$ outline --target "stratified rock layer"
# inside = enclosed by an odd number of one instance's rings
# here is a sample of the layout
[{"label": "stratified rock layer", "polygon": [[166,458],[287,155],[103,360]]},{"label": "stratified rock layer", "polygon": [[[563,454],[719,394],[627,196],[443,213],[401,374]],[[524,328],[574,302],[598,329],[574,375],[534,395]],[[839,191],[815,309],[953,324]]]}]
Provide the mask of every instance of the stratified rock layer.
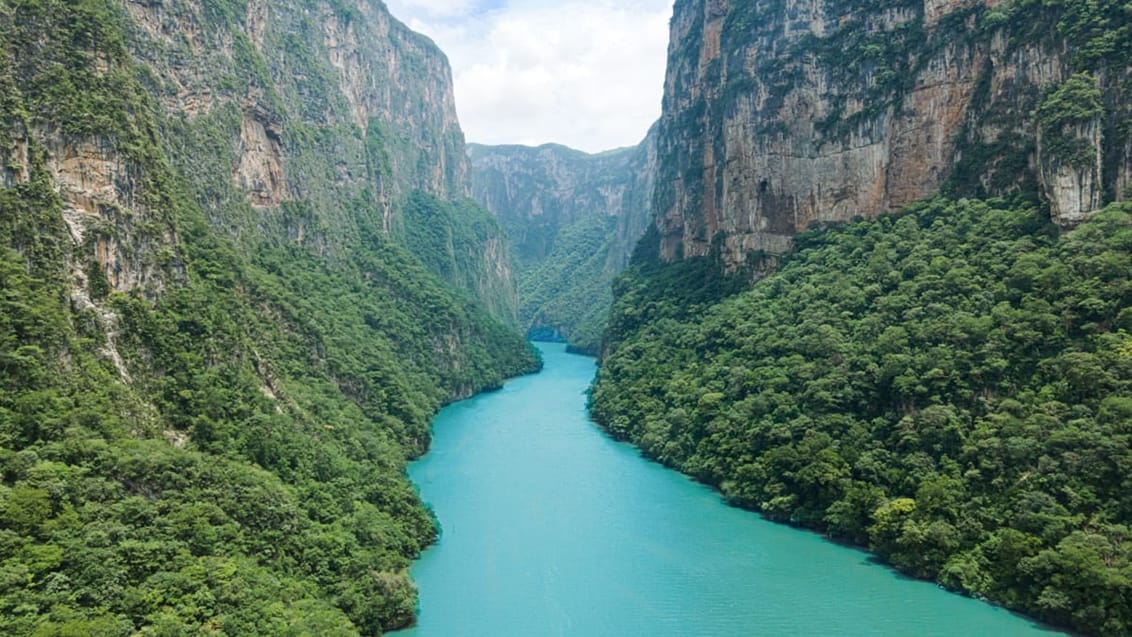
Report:
[{"label": "stratified rock layer", "polygon": [[[1125,197],[1132,168],[1128,131],[1130,70],[1125,65],[1100,64],[1069,54],[1056,9],[986,1],[922,0],[881,3],[810,0],[678,0],[673,17],[663,109],[658,132],[659,170],[654,204],[664,260],[706,254],[718,240],[728,267],[743,265],[752,251],[778,255],[791,247],[794,234],[814,225],[893,211],[944,187],[958,194],[997,194],[1018,188],[1038,190],[1050,203],[1055,220],[1069,227],[1108,201]],[[1091,149],[1095,162],[1065,162],[1039,144],[1035,112],[1042,99],[1077,71],[1088,71],[1104,94],[1106,109],[1092,121],[1071,123]]]}]

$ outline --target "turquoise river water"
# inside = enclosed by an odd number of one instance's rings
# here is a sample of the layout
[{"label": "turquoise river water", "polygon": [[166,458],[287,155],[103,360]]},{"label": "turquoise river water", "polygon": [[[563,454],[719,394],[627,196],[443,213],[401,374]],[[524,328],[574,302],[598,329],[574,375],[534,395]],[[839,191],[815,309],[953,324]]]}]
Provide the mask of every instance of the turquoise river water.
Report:
[{"label": "turquoise river water", "polygon": [[943,591],[932,584],[910,580],[870,561],[865,553],[830,543],[817,535],[765,521],[755,514],[726,506],[716,492],[642,458],[634,447],[608,439],[587,417],[585,391],[596,369],[592,359],[565,353],[562,345],[539,344],[546,363],[542,373],[509,381],[503,389],[446,407],[435,420],[432,451],[410,467],[410,475],[442,523],[442,539],[415,564],[412,573],[420,589],[419,625],[399,637],[702,636],[1013,636],[1058,634],[994,606]]}]

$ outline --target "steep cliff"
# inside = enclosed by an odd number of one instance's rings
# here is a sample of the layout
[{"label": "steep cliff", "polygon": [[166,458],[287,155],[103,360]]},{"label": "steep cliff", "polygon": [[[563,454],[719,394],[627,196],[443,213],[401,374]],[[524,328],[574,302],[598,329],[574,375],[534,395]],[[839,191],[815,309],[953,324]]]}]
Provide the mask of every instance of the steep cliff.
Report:
[{"label": "steep cliff", "polygon": [[751,253],[783,254],[795,234],[809,227],[895,210],[941,189],[960,195],[1000,194],[1017,189],[1041,193],[1057,223],[1070,227],[1106,202],[1126,198],[1132,167],[1132,107],[1131,28],[1123,3],[1041,3],[1028,0],[1009,1],[907,0],[891,3],[776,0],[678,0],[674,7],[663,110],[658,133],[659,170],[655,200],[662,258],[703,255],[719,240],[727,268],[743,266]]},{"label": "steep cliff", "polygon": [[650,223],[649,207],[655,171],[655,138],[652,131],[639,146],[592,155],[553,144],[539,147],[469,145],[473,197],[499,218],[514,247],[516,277],[520,301],[520,325],[534,335],[549,336],[555,334],[568,340],[574,349],[596,354],[611,300],[610,285],[613,277],[627,265],[632,249]]},{"label": "steep cliff", "polygon": [[654,219],[614,287],[614,299],[591,403],[592,415],[611,435],[637,443],[645,454],[719,488],[729,502],[866,547],[900,570],[1088,634],[1117,637],[1132,631],[1127,582],[1132,560],[1128,422],[1132,405],[1132,205],[1116,201],[1132,197],[1132,5],[1126,1],[964,1],[678,0],[675,5],[663,114],[658,126]]},{"label": "steep cliff", "polygon": [[[187,1],[163,3],[128,3],[130,50],[149,72],[144,80],[167,116],[172,158],[202,194],[200,204],[211,210],[223,210],[228,225],[238,237],[243,230],[269,234],[283,242],[294,240],[307,249],[334,261],[357,246],[363,223],[378,224],[383,232],[402,239],[406,231],[401,205],[417,192],[448,202],[468,195],[468,166],[454,105],[450,71],[444,55],[428,40],[395,21],[380,2],[268,3],[257,1],[213,4]],[[466,288],[507,320],[514,320],[515,302],[506,250],[499,229],[485,227],[482,240],[497,247],[478,251],[480,262],[461,264],[471,271],[446,278],[461,287],[466,280],[483,274],[484,284]],[[213,167],[230,165],[230,174]],[[374,218],[359,218],[359,209]]]},{"label": "steep cliff", "polygon": [[536,367],[535,356],[514,328],[515,296],[502,229],[488,213],[467,200],[467,166],[445,58],[429,41],[398,24],[378,1],[331,2],[43,0],[0,2],[0,466],[0,632],[7,634],[376,634],[412,621],[416,596],[406,567],[437,531],[404,475],[405,461],[427,448],[429,418],[440,405]]}]

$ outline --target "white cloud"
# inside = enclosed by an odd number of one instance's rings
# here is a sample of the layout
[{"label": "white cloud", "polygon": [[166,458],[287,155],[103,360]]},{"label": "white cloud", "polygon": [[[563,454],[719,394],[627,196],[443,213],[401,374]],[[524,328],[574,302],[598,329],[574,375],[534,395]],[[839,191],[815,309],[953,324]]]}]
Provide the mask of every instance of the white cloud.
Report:
[{"label": "white cloud", "polygon": [[390,9],[411,27],[432,37],[449,57],[454,71],[457,109],[468,140],[488,144],[556,142],[591,152],[638,143],[660,112],[671,0],[512,0],[508,2],[460,0],[389,0]]},{"label": "white cloud", "polygon": [[397,2],[390,2],[394,6],[401,6],[411,12],[437,17],[448,17],[464,15],[470,12],[476,5],[476,0],[401,0]]}]

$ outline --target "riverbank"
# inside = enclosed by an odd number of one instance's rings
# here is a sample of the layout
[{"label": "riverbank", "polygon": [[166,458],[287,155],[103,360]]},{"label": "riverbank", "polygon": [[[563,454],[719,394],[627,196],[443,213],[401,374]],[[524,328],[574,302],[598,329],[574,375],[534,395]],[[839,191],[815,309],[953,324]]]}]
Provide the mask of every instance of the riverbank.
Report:
[{"label": "riverbank", "polygon": [[564,345],[539,344],[546,365],[541,373],[508,381],[501,390],[448,406],[434,421],[432,451],[410,467],[410,476],[441,522],[442,537],[412,568],[420,590],[419,624],[401,637],[544,635],[721,635],[922,635],[949,637],[983,634],[1028,636],[1052,634],[1008,612],[901,576],[872,562],[868,555],[727,505],[709,488],[642,458],[635,448],[609,438],[587,419],[585,392],[596,368],[592,359],[566,353]]}]

